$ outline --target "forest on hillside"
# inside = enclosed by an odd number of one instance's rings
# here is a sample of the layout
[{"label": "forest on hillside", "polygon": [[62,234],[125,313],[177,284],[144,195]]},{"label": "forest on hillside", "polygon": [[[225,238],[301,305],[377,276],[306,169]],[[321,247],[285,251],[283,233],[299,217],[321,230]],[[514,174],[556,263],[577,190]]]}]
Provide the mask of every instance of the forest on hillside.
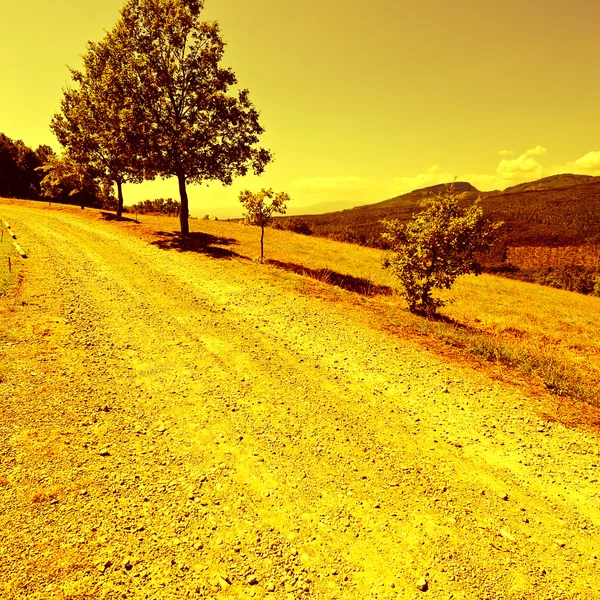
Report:
[{"label": "forest on hillside", "polygon": [[[591,253],[600,243],[600,177],[564,174],[518,185],[501,192],[481,192],[466,182],[455,182],[455,189],[466,205],[479,199],[485,215],[493,222],[501,222],[492,251],[482,260],[487,271],[542,284],[588,294],[600,292],[598,267],[580,264],[558,264],[542,261],[534,266],[521,267],[507,261],[508,248],[533,247],[560,248],[589,245]],[[384,230],[383,220],[396,219],[405,224],[422,208],[422,202],[439,191],[440,185],[411,192],[379,203],[318,215],[303,215],[294,219],[301,222],[305,230],[315,235],[346,242],[386,249],[387,243],[381,236]],[[275,227],[288,228],[292,218],[278,218]]]},{"label": "forest on hillside", "polygon": [[[465,203],[470,203],[480,198],[485,215],[493,221],[503,223],[500,237],[507,246],[564,246],[588,243],[597,244],[600,240],[600,179],[571,175],[569,180],[564,176],[557,176],[557,182],[569,181],[574,184],[563,187],[551,187],[551,182],[546,182],[541,189],[530,189],[535,182],[522,184],[523,190],[484,193],[467,183],[455,183],[457,192]],[[315,235],[373,247],[386,248],[385,242],[380,238],[383,231],[382,220],[397,219],[405,223],[420,209],[422,201],[435,194],[440,186],[418,190],[381,202],[336,212],[317,215],[304,215],[300,217]],[[290,217],[276,219],[283,228]]]}]

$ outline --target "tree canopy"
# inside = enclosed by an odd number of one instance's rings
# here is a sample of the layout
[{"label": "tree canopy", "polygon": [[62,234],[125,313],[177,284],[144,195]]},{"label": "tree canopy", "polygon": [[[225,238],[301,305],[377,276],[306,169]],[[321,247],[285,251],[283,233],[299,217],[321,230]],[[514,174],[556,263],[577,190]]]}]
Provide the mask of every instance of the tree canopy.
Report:
[{"label": "tree canopy", "polygon": [[143,167],[146,176],[177,177],[181,201],[180,223],[182,236],[189,234],[187,182],[199,183],[217,180],[227,185],[231,184],[234,176],[244,175],[251,169],[258,175],[272,158],[269,151],[256,145],[263,130],[259,122],[259,115],[250,100],[248,90],[230,91],[238,82],[232,70],[221,65],[224,49],[218,23],[201,21],[203,2],[194,0],[128,0],[115,27],[102,42],[102,50],[107,52],[106,61],[109,82],[117,82],[127,124],[125,129],[143,138]]},{"label": "tree canopy", "polygon": [[119,71],[111,57],[110,40],[106,39],[99,43],[88,43],[88,50],[83,56],[83,71],[71,70],[75,88],[65,88],[61,106],[61,112],[54,115],[51,126],[59,142],[66,149],[66,163],[78,163],[85,172],[92,173],[103,180],[116,183],[118,196],[117,215],[122,216],[124,201],[122,187],[123,182],[141,182],[144,178],[141,156],[143,145],[143,140],[134,116],[136,111],[124,90]]},{"label": "tree canopy", "polygon": [[105,200],[109,195],[109,190],[102,189],[99,181],[98,174],[92,171],[89,166],[75,161],[67,154],[60,156],[53,154],[48,158],[47,162],[37,170],[44,174],[41,184],[42,193],[46,198],[76,203],[80,205],[82,209],[86,206],[103,206]]}]

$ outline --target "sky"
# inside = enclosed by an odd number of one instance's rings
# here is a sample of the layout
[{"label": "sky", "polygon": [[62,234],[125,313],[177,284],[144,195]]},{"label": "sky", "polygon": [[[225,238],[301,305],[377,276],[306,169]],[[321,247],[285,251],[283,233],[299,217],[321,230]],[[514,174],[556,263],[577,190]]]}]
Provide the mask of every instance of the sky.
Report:
[{"label": "sky", "polygon": [[[205,0],[204,19],[218,20],[227,45],[223,64],[232,67],[241,86],[248,89],[266,131],[260,143],[273,151],[275,159],[260,177],[238,178],[229,188],[217,183],[189,186],[191,215],[229,217],[240,215],[239,190],[267,188],[289,192],[289,213],[302,213],[306,207],[334,202],[341,206],[377,202],[414,189],[455,179],[468,181],[484,192],[563,172],[600,175],[600,3],[589,0],[508,0],[428,0],[421,2],[398,0],[305,0],[296,3],[277,0]],[[122,0],[87,2],[72,0],[0,0],[0,131],[33,147],[46,143],[61,150],[49,127],[52,115],[59,110],[63,89],[71,81],[67,66],[78,67],[88,40],[99,41],[117,20]],[[173,179],[124,186],[126,205],[148,198],[178,197],[177,181]]]}]

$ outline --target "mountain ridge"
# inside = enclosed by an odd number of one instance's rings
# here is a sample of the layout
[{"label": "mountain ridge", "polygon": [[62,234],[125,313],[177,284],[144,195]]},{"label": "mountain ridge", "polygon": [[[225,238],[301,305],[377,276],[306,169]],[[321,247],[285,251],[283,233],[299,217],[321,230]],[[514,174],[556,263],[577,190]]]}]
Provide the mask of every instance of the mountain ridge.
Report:
[{"label": "mountain ridge", "polygon": [[[494,221],[504,222],[501,232],[506,246],[565,246],[600,242],[600,177],[571,174],[560,174],[508,187],[502,191],[481,192],[469,182],[454,182],[454,189],[465,201],[470,202],[480,198],[484,212]],[[381,246],[382,219],[397,219],[406,223],[419,208],[422,200],[444,188],[448,184],[440,184],[415,190],[378,202],[329,213],[301,215],[316,235],[374,246]]]}]

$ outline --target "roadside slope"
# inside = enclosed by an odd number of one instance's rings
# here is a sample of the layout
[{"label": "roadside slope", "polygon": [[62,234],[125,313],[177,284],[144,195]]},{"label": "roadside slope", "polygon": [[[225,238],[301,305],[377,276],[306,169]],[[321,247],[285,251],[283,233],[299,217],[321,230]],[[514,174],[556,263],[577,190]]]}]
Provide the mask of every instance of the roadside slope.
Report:
[{"label": "roadside slope", "polygon": [[72,210],[57,211],[13,205],[0,206],[31,254],[21,304],[2,311],[0,526],[5,535],[0,545],[0,590],[9,598],[225,597],[414,598],[420,577],[428,580],[428,596],[435,598],[593,598],[600,596],[599,535],[598,439],[594,434],[538,421],[522,392],[500,388],[483,375],[438,359],[415,344],[371,329],[343,306],[298,293],[297,276],[246,261],[164,250]]}]

